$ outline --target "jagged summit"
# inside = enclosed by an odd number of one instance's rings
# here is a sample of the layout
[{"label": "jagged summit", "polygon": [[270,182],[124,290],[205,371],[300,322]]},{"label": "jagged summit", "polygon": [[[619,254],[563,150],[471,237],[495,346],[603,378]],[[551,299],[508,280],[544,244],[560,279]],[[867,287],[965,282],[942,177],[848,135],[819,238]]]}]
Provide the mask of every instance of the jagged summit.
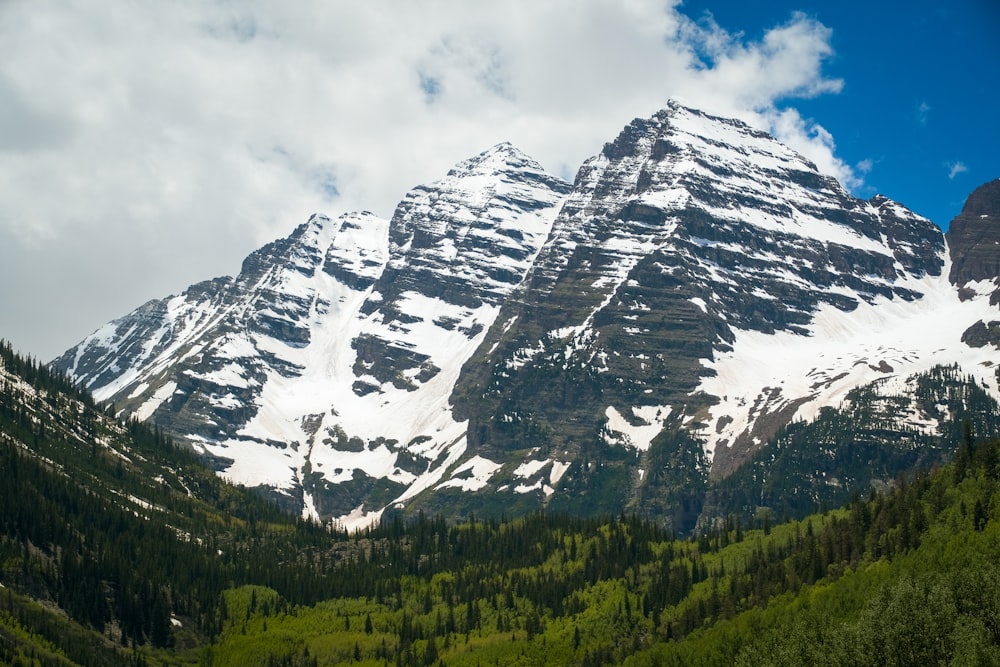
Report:
[{"label": "jagged summit", "polygon": [[53,363],[132,414],[152,419],[205,454],[232,480],[267,488],[291,508],[358,526],[398,507],[448,513],[512,513],[544,506],[586,514],[635,510],[689,529],[701,512],[707,488],[768,451],[769,441],[787,425],[846,405],[858,395],[894,396],[893,428],[930,434],[959,412],[917,402],[915,381],[934,367],[960,364],[966,380],[996,397],[1000,352],[990,337],[999,316],[982,286],[951,284],[956,266],[981,252],[970,275],[996,278],[996,249],[990,244],[963,240],[963,222],[945,240],[938,226],[885,197],[858,200],[796,152],[748,125],[671,102],[652,117],[634,120],[581,167],[570,186],[507,142],[457,164],[440,180],[410,190],[387,221],[370,214],[315,216],[288,236],[250,254],[239,276],[195,285],[181,296],[155,301],[106,326]]},{"label": "jagged summit", "polygon": [[[397,206],[390,225],[390,263],[378,290],[382,304],[393,303],[407,290],[472,306],[485,301],[495,303],[520,281],[548,233],[555,211],[570,187],[567,183],[546,173],[538,163],[506,142],[456,165],[442,180],[412,189]],[[551,209],[551,214],[538,214]]]}]

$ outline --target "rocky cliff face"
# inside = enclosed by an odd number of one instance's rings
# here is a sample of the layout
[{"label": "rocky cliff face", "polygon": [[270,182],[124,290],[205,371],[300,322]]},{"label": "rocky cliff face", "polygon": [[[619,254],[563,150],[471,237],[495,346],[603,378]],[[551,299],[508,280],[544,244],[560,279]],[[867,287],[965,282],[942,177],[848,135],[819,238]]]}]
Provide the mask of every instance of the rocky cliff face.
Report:
[{"label": "rocky cliff face", "polygon": [[[972,299],[989,292],[991,305],[1000,305],[1000,178],[979,186],[967,199],[962,211],[950,224],[947,235],[952,264],[948,278],[958,288],[960,299]],[[973,348],[991,347],[1000,350],[1000,313],[989,313],[993,316],[980,319],[963,332],[962,342]],[[1000,379],[1000,367],[996,376]]]},{"label": "rocky cliff face", "polygon": [[[249,256],[239,277],[198,284],[180,296],[150,303],[96,332],[54,363],[134,415],[155,420],[211,458],[233,480],[266,488],[296,510],[358,526],[393,508],[505,514],[541,507],[588,513],[639,510],[686,530],[700,517],[707,490],[762,455],[785,426],[846,402],[858,386],[909,396],[930,368],[962,364],[963,378],[996,397],[1000,316],[991,302],[999,255],[988,240],[958,224],[945,240],[937,226],[885,197],[859,201],[789,148],[738,121],[711,116],[673,103],[651,118],[634,121],[581,168],[572,186],[544,173],[539,165],[507,143],[457,165],[444,179],[408,192],[388,222],[368,213],[312,219],[293,233]],[[970,226],[995,212],[996,192],[970,198]],[[898,428],[934,429],[931,411]],[[958,413],[944,409],[938,422]]]},{"label": "rocky cliff face", "polygon": [[973,281],[995,281],[1000,274],[1000,193],[1000,179],[996,179],[977,188],[967,199],[962,211],[950,224],[947,235],[952,261],[952,265],[949,275],[951,282],[960,286]]}]

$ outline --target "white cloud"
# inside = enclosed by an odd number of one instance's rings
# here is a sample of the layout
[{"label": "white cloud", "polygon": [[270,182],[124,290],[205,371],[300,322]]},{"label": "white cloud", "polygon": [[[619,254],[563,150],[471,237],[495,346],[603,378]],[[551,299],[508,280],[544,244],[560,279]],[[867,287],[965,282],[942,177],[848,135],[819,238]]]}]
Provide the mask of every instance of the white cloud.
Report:
[{"label": "white cloud", "polygon": [[959,174],[967,172],[969,167],[959,160],[954,162],[946,163],[946,167],[948,168],[948,178],[953,181]]},{"label": "white cloud", "polygon": [[803,119],[795,109],[770,109],[762,113],[772,134],[778,139],[814,162],[821,172],[836,177],[846,188],[854,190],[859,189],[863,184],[863,180],[854,170],[835,155],[836,146],[832,135],[818,123]]},{"label": "white cloud", "polygon": [[553,171],[568,176],[634,117],[651,115],[671,96],[713,112],[736,116],[773,132],[851,188],[861,181],[836,155],[834,140],[824,128],[785,105],[791,99],[839,92],[843,83],[823,75],[823,62],[832,55],[829,29],[799,13],[754,42],[683,14],[678,1],[619,0],[477,3],[443,0],[354,3],[305,0],[296,3],[204,1],[138,3],[125,0],[9,0],[0,5],[0,269],[0,280],[25,280],[24,273],[57,257],[51,276],[24,290],[4,290],[0,299],[0,334],[46,357],[61,351],[113,316],[200,279],[238,270],[241,257],[264,242],[287,233],[316,210],[332,214],[363,208],[388,216],[407,188],[440,177],[452,164],[505,139],[513,142]]}]

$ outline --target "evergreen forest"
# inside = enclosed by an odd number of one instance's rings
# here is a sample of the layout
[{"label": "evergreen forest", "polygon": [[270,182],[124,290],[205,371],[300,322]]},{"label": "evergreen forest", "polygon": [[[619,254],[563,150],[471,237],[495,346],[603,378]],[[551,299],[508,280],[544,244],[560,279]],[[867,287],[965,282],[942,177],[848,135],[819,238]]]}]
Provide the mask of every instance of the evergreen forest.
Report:
[{"label": "evergreen forest", "polygon": [[[470,517],[457,523],[438,516],[389,516],[377,527],[350,534],[287,515],[253,492],[229,485],[150,425],[116,420],[114,407],[101,405],[55,372],[0,345],[0,665],[210,665],[214,666],[407,665],[1000,665],[1000,442],[986,424],[967,421],[952,433],[948,456],[931,456],[915,474],[901,474],[885,488],[855,494],[839,507],[787,506],[791,520],[778,522],[772,513],[735,513],[686,535],[675,535],[650,518],[632,515],[581,518],[541,511],[518,517]],[[797,426],[784,437],[804,448],[809,429]]]}]

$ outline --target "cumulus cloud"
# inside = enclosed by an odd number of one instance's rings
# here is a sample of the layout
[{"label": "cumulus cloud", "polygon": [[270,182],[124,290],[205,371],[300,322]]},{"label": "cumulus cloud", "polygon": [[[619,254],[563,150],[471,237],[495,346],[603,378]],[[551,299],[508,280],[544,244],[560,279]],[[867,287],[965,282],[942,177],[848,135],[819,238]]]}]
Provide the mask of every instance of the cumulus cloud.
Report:
[{"label": "cumulus cloud", "polygon": [[760,114],[774,136],[790,147],[811,160],[821,172],[836,177],[847,189],[858,190],[863,184],[863,178],[853,169],[837,156],[834,138],[826,129],[814,121],[803,119],[796,109],[768,109]]},{"label": "cumulus cloud", "polygon": [[8,0],[0,5],[0,277],[21,285],[42,265],[49,274],[21,290],[4,290],[0,303],[0,335],[46,358],[61,351],[113,316],[201,279],[235,271],[248,251],[291,230],[311,213],[368,209],[386,217],[409,187],[441,177],[451,165],[500,141],[510,140],[555,172],[568,176],[634,117],[650,115],[673,96],[712,112],[736,116],[777,135],[851,188],[861,184],[856,172],[838,158],[831,133],[787,105],[795,99],[839,92],[843,83],[823,75],[824,62],[832,55],[830,29],[799,13],[755,40],[724,31],[708,17],[686,16],[679,1],[618,0],[481,3],[440,0],[357,3],[183,0],[169,3],[138,3],[125,0]]}]

